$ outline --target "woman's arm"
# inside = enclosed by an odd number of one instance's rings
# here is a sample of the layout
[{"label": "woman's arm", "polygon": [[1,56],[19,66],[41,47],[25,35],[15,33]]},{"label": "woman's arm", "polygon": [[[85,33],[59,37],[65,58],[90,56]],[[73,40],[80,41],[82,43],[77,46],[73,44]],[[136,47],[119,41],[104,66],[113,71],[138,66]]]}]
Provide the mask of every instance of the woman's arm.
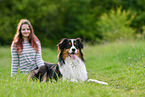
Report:
[{"label": "woman's arm", "polygon": [[41,46],[39,41],[36,41],[36,44],[37,42],[39,52],[36,53],[36,63],[38,66],[39,67],[43,65],[44,65],[44,61],[42,59]]},{"label": "woman's arm", "polygon": [[13,45],[15,44],[12,44],[11,51],[12,60],[11,67],[11,77],[16,74],[17,74],[18,70],[19,63],[17,62],[19,61],[18,58],[18,54],[15,46]]}]

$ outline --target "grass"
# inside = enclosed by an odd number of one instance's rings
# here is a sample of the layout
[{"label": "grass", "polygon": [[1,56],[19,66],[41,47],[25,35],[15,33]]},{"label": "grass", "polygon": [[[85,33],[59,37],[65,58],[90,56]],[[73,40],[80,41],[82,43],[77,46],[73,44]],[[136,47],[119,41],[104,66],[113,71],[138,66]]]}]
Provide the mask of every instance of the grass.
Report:
[{"label": "grass", "polygon": [[[11,60],[10,47],[0,47],[0,67],[1,65],[0,72],[0,97],[42,97],[40,96],[47,97],[101,97],[144,97],[145,93],[145,42],[141,41],[136,41],[132,42],[128,41],[129,42],[122,42],[110,43],[103,45],[97,45],[91,46],[87,45],[85,46],[83,51],[85,56],[84,55],[89,78],[96,79],[102,81],[108,82],[109,84],[108,86],[104,85],[102,85],[90,82],[90,83],[85,82],[81,83],[75,83],[66,81],[58,80],[58,82],[51,82],[43,83],[32,81],[28,81],[27,79],[27,75],[19,74],[12,78],[10,77],[11,65]],[[56,63],[57,63],[57,46],[55,49],[43,48],[42,49],[42,55],[44,60],[49,62]]]}]

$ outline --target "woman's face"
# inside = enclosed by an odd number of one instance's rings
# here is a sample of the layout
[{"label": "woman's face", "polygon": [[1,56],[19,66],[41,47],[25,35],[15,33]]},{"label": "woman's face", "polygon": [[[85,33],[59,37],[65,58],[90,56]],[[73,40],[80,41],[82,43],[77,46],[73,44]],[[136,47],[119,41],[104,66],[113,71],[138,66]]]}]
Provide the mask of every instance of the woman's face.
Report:
[{"label": "woman's face", "polygon": [[23,38],[28,38],[28,35],[29,37],[31,30],[30,32],[30,28],[28,24],[23,24],[21,28],[21,31]]}]

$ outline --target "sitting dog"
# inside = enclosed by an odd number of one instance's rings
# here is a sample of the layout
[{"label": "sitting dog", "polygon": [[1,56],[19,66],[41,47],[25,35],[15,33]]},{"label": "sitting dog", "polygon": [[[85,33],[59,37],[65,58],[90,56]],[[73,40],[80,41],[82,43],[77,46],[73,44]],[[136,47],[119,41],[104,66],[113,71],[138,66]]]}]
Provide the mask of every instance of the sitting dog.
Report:
[{"label": "sitting dog", "polygon": [[28,79],[32,78],[33,79],[40,79],[40,81],[45,82],[48,80],[46,79],[52,79],[52,78],[56,80],[61,77],[62,77],[63,80],[67,80],[65,79],[75,82],[82,81],[94,82],[102,84],[108,85],[108,83],[99,81],[98,80],[88,79],[87,71],[85,66],[83,54],[81,50],[83,49],[83,43],[82,43],[80,38],[75,39],[71,39],[63,38],[59,44],[58,42],[58,52],[59,50],[58,59],[58,64],[53,64],[45,62],[44,63],[45,65],[36,70],[32,71],[29,76]]}]

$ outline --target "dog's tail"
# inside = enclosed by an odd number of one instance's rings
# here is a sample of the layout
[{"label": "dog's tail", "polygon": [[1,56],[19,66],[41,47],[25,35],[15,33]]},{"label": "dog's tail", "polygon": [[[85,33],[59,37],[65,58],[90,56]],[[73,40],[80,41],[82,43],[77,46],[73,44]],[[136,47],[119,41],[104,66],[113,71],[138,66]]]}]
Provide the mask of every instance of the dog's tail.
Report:
[{"label": "dog's tail", "polygon": [[92,79],[88,79],[87,82],[93,82],[105,85],[109,85],[108,84],[107,82],[104,82]]}]

